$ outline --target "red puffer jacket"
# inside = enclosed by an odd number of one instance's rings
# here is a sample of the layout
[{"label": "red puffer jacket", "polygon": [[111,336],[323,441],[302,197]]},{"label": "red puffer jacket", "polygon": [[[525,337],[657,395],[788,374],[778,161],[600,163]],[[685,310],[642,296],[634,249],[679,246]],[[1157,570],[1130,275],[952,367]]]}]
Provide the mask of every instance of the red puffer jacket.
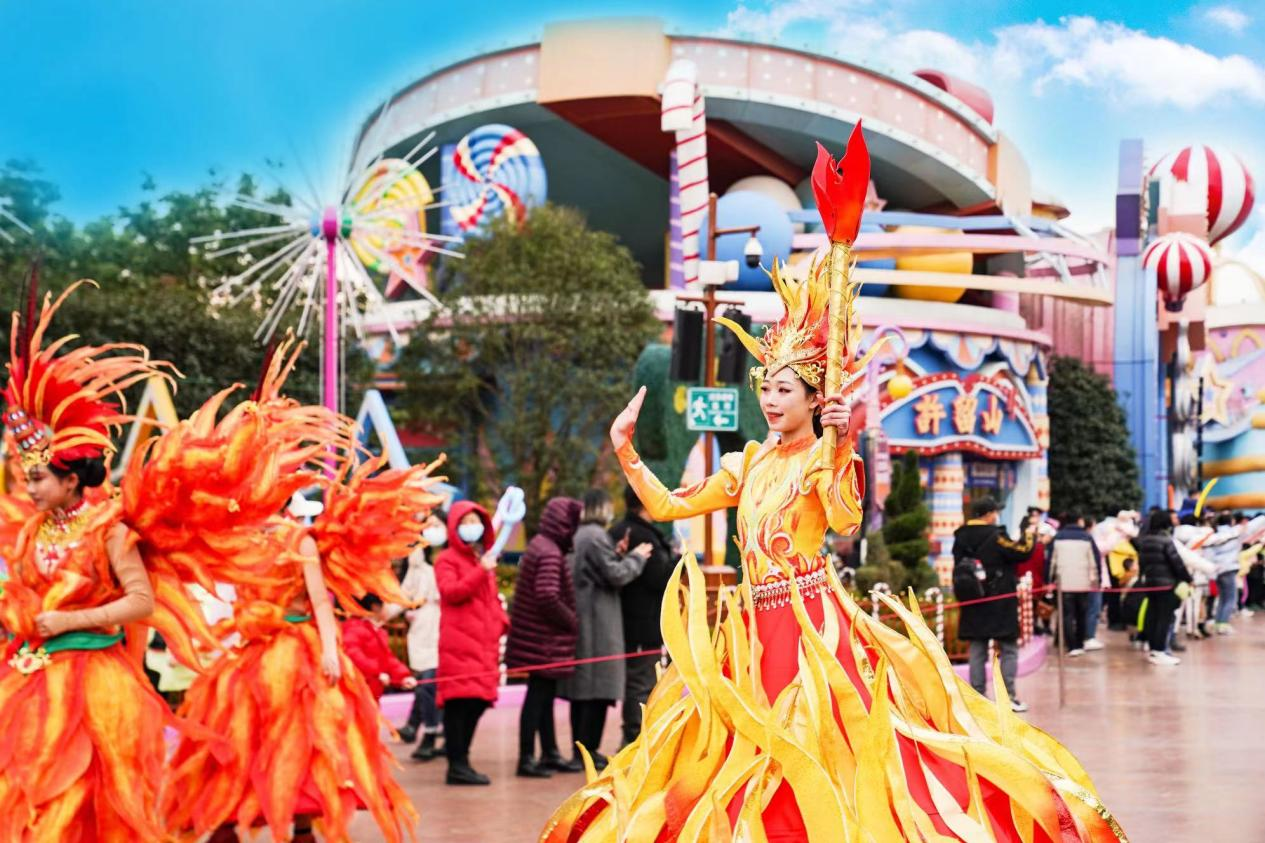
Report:
[{"label": "red puffer jacket", "polygon": [[490,548],[494,538],[490,517],[482,507],[468,501],[458,501],[451,507],[448,520],[448,545],[438,556],[434,564],[436,582],[441,598],[437,702],[441,707],[447,699],[473,698],[496,702],[499,684],[499,657],[500,639],[508,627],[508,619],[500,603],[495,574],[480,567],[480,551],[461,540],[458,527],[463,517],[472,512],[477,513],[484,523],[484,534],[478,545]]},{"label": "red puffer jacket", "polygon": [[385,689],[381,676],[385,674],[393,685],[399,685],[412,676],[410,669],[391,653],[387,631],[365,618],[351,617],[342,624],[343,651],[361,672],[375,697],[381,697]]}]

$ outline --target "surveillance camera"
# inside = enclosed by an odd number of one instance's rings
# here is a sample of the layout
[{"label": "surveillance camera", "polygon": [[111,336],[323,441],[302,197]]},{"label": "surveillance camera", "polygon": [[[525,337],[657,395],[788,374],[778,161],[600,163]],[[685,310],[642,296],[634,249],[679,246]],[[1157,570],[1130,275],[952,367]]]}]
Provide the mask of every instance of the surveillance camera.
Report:
[{"label": "surveillance camera", "polygon": [[756,236],[752,235],[745,244],[743,252],[746,266],[750,268],[757,268],[760,264],[760,260],[763,254],[763,249],[759,240]]}]

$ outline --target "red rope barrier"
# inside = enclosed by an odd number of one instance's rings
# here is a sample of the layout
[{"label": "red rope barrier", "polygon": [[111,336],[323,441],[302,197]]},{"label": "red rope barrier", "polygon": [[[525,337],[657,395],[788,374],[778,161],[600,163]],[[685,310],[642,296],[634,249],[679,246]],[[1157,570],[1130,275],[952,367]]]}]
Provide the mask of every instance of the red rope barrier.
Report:
[{"label": "red rope barrier", "polygon": [[[664,651],[660,649],[568,660],[517,667],[506,671],[508,675],[517,676],[547,670],[642,657],[661,656]],[[423,685],[500,675],[501,669],[496,671],[485,671],[418,680],[417,685]],[[1004,594],[944,604],[944,610],[1014,598],[1021,593],[1017,591]],[[1107,592],[1152,592],[1173,590],[1171,586],[1157,586],[1155,587],[1092,589],[1076,593]],[[1055,591],[1055,586],[1048,585],[1030,590],[1032,595]],[[894,612],[879,615],[878,620],[899,618]],[[935,610],[935,605],[918,607],[919,614]]]}]

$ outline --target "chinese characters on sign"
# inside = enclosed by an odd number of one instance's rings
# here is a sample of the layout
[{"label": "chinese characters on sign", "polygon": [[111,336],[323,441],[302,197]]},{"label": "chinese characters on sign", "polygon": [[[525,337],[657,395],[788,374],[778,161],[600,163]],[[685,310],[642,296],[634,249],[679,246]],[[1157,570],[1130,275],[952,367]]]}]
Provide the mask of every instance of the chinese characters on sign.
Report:
[{"label": "chinese characters on sign", "polygon": [[915,407],[916,414],[915,425],[917,432],[921,435],[933,435],[938,436],[940,432],[940,422],[946,418],[946,413],[940,398],[934,394],[929,393],[923,396]]},{"label": "chinese characters on sign", "polygon": [[998,435],[1001,430],[1004,417],[1003,411],[997,396],[990,394],[988,408],[984,413],[981,420],[983,430],[987,433],[993,435]]},{"label": "chinese characters on sign", "polygon": [[[996,394],[989,394],[987,408],[979,414],[979,396],[962,394],[952,401],[952,420],[954,428],[959,435],[970,436],[976,432],[977,422],[982,428],[983,432],[994,436],[1000,433],[1004,419],[1004,412]],[[948,416],[941,397],[933,392],[923,395],[915,406],[915,428],[919,435],[939,436],[942,421]]]},{"label": "chinese characters on sign", "polygon": [[960,435],[972,435],[975,431],[977,420],[978,398],[973,395],[964,395],[960,396],[953,401],[953,420],[955,428]]},{"label": "chinese characters on sign", "polygon": [[961,377],[955,373],[942,372],[923,376],[915,381],[914,391],[908,396],[883,401],[881,419],[894,451],[913,450],[924,455],[935,455],[953,451],[969,452],[992,459],[1021,460],[1039,457],[1045,450],[1038,438],[1039,423],[1030,413],[1024,388],[999,375]]},{"label": "chinese characters on sign", "polygon": [[738,430],[739,393],[736,388],[695,388],[688,389],[687,398],[687,429],[693,431],[709,431],[730,432]]}]

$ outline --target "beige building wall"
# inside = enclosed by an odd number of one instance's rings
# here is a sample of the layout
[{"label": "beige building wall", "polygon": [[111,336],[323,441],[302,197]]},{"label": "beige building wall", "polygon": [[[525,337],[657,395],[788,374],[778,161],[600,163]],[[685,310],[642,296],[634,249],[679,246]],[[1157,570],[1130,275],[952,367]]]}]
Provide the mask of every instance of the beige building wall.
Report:
[{"label": "beige building wall", "polygon": [[540,71],[538,100],[541,104],[591,98],[636,96],[657,97],[671,57],[670,45],[661,21],[647,18],[630,18],[558,23],[546,26],[540,49]]}]

